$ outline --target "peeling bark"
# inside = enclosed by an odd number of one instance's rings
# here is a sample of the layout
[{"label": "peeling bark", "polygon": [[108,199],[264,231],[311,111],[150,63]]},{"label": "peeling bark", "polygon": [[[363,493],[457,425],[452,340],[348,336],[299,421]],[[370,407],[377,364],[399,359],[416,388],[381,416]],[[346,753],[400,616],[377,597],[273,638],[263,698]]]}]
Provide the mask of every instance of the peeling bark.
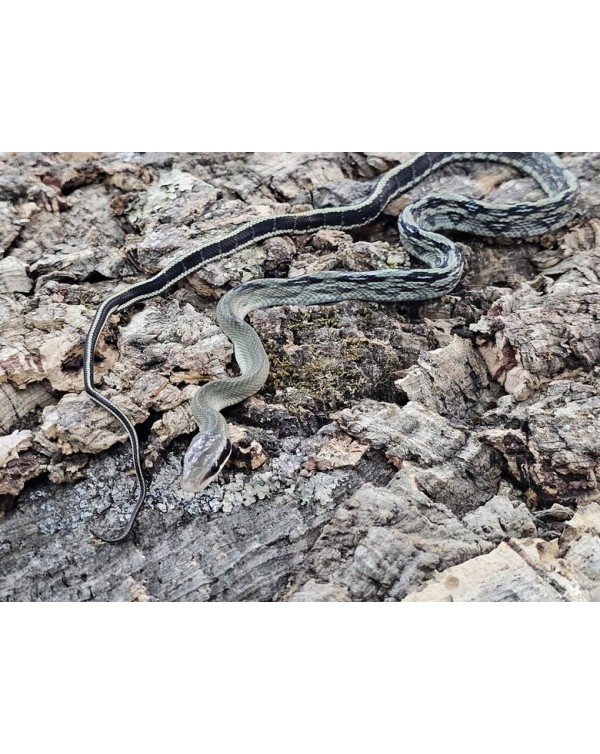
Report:
[{"label": "peeling bark", "polygon": [[[3,600],[169,600],[396,601],[451,600],[590,601],[600,597],[599,493],[600,438],[600,279],[600,155],[588,153],[562,155],[581,183],[580,213],[569,226],[543,238],[515,241],[461,238],[467,270],[456,291],[436,301],[388,306],[352,302],[316,307],[277,307],[249,315],[271,359],[271,374],[262,393],[227,411],[234,451],[224,475],[200,495],[181,492],[178,483],[182,456],[195,426],[187,405],[198,384],[235,373],[231,344],[215,324],[215,302],[230,287],[257,277],[284,277],[341,267],[358,271],[411,264],[396,237],[395,218],[409,198],[396,200],[374,226],[349,233],[326,230],[304,236],[276,238],[209,265],[165,294],[112,316],[96,351],[97,386],[134,420],[140,435],[151,490],[132,540],[114,548],[90,536],[89,525],[110,508],[103,526],[126,519],[135,486],[123,429],[82,391],[82,345],[97,306],[120,286],[146,278],[180,255],[252,218],[356,201],[369,193],[370,179],[409,155],[401,153],[244,154],[89,154],[5,154],[0,159],[0,596]],[[480,164],[450,167],[410,193],[415,198],[434,188],[502,201],[538,196],[532,182],[503,167]]]}]

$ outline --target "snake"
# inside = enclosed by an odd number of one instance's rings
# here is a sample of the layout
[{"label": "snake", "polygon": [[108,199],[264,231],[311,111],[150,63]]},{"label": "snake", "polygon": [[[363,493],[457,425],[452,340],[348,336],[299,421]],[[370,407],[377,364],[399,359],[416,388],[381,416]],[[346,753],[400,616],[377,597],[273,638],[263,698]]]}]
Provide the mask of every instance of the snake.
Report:
[{"label": "snake", "polygon": [[86,337],[83,352],[83,381],[86,394],[119,421],[130,439],[138,493],[125,527],[114,537],[90,529],[95,538],[113,544],[127,539],[147,496],[138,437],[131,419],[94,387],[94,360],[98,340],[111,314],[164,292],[212,260],[228,257],[245,248],[276,236],[311,234],[323,229],[351,230],[372,224],[389,205],[445,166],[466,161],[492,162],[511,167],[536,182],[544,198],[507,204],[480,200],[454,193],[435,191],[407,203],[398,218],[398,231],[403,248],[422,265],[417,267],[387,268],[361,272],[329,270],[287,278],[259,278],[236,286],[220,297],[216,311],[218,325],[232,343],[240,375],[211,381],[199,387],[191,399],[191,411],[199,427],[184,456],[181,486],[185,492],[199,493],[220,473],[231,455],[232,448],[222,410],[251,396],[263,387],[269,374],[269,360],[259,337],[244,317],[253,310],[281,305],[306,306],[353,300],[381,303],[428,300],[448,294],[456,287],[463,274],[463,258],[458,243],[445,234],[458,232],[483,237],[531,238],[561,228],[573,218],[579,189],[577,180],[554,153],[470,152],[422,152],[372,179],[372,189],[365,199],[346,205],[275,214],[246,222],[218,238],[175,258],[156,274],[116,291],[99,305]]}]

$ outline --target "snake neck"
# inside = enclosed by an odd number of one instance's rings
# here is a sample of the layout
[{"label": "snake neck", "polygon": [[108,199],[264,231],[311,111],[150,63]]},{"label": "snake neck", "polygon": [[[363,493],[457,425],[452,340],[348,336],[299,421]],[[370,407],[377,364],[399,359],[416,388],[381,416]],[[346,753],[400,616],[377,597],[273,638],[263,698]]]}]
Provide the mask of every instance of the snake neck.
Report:
[{"label": "snake neck", "polygon": [[227,436],[227,424],[225,419],[220,412],[209,407],[200,405],[193,414],[198,424],[199,434],[203,434],[213,436]]}]

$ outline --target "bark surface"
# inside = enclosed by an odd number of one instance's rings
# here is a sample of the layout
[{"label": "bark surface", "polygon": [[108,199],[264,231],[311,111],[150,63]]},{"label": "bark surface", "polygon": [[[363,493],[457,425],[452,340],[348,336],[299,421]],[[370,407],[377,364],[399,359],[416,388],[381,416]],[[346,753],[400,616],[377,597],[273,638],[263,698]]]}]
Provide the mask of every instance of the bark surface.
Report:
[{"label": "bark surface", "polygon": [[[421,304],[375,305],[352,301],[330,306],[272,308],[249,315],[272,361],[270,378],[261,393],[226,412],[235,453],[222,476],[200,495],[180,491],[181,460],[195,427],[187,405],[198,384],[236,373],[231,344],[215,324],[215,302],[231,287],[256,277],[284,277],[341,267],[356,271],[411,264],[397,240],[395,218],[409,196],[394,203],[374,226],[350,233],[327,230],[300,237],[280,237],[214,262],[168,292],[112,316],[96,352],[97,386],[134,420],[141,439],[150,495],[131,540],[115,547],[90,536],[90,523],[107,531],[125,520],[135,494],[130,455],[123,429],[82,391],[82,345],[97,306],[120,286],[144,279],[178,256],[248,220],[270,214],[343,204],[365,197],[376,175],[410,156],[406,153],[327,153],[91,154],[5,154],[0,157],[0,599],[4,600],[557,601],[588,601],[600,598],[600,328],[600,153],[564,153],[562,159],[581,181],[579,213],[569,226],[542,238],[513,241],[460,237],[467,273],[453,294]],[[538,196],[534,184],[505,167],[466,163],[446,169],[409,194],[411,199],[435,188],[503,202]]]}]

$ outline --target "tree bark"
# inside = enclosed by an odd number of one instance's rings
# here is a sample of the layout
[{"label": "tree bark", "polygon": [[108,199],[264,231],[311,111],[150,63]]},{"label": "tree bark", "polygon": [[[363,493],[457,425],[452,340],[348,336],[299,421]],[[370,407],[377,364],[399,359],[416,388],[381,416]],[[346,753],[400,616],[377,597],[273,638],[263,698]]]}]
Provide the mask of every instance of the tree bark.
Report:
[{"label": "tree bark", "polygon": [[600,153],[564,153],[563,161],[579,178],[582,191],[577,217],[566,227],[542,238],[513,241],[459,237],[467,272],[455,292],[432,302],[386,305],[347,302],[329,306],[272,308],[249,315],[272,361],[268,383],[258,395],[226,411],[234,447],[232,461],[218,480],[200,494],[183,493],[178,486],[182,457],[195,426],[187,405],[198,384],[236,373],[231,346],[215,322],[215,302],[231,287],[256,277],[284,277],[340,267],[358,270],[411,264],[396,237],[395,218],[406,202],[435,188],[503,202],[538,196],[534,183],[504,167],[474,163],[447,168],[389,207],[374,226],[350,233],[327,230],[299,237],[280,237],[211,263],[168,292],[113,315],[97,349],[97,386],[135,421],[142,443],[150,495],[130,540],[118,546],[105,545],[89,534],[90,523],[109,532],[125,520],[136,492],[124,430],[82,391],[82,345],[97,306],[121,285],[145,279],[176,257],[248,220],[278,212],[344,204],[368,195],[373,177],[410,156],[406,153],[329,153],[91,154],[4,154],[0,159],[0,594],[2,600],[159,600],[402,601],[452,600],[587,601],[600,598],[600,424],[599,369]]}]

